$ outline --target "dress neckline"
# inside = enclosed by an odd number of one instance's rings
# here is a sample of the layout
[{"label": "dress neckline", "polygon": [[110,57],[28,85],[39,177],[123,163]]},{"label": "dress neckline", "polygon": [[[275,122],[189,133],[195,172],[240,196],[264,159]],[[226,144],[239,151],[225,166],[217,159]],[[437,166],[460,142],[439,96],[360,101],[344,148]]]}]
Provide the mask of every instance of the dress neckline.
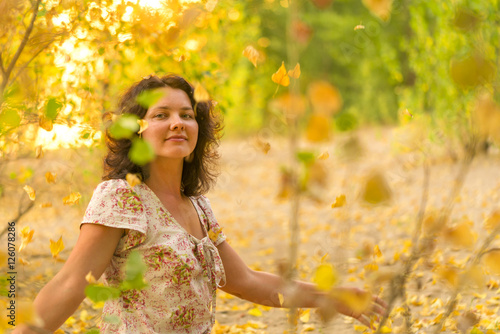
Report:
[{"label": "dress neckline", "polygon": [[198,217],[198,221],[202,227],[202,230],[205,236],[203,238],[199,239],[193,235],[188,232],[175,218],[163,204],[159,198],[156,194],[146,183],[142,182],[140,185],[152,194],[153,198],[157,201],[159,206],[165,211],[171,220],[182,232],[186,234],[191,238],[198,242],[200,242],[208,237],[208,232],[203,222],[201,211],[197,202],[192,196],[186,196],[190,201],[192,205],[195,209]]}]

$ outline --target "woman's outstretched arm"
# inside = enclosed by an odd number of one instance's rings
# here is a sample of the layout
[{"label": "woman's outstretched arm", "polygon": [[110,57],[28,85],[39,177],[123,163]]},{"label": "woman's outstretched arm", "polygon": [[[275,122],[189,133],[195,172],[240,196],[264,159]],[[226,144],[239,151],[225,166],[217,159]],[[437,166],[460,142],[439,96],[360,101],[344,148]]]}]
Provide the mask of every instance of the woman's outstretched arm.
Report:
[{"label": "woman's outstretched arm", "polygon": [[35,311],[44,324],[42,329],[30,329],[26,326],[19,326],[12,334],[51,333],[56,330],[73,314],[85,297],[84,290],[88,283],[84,277],[90,272],[97,280],[109,264],[124,230],[95,224],[83,224],[77,242],[68,259],[60,271],[41,289],[34,302]]},{"label": "woman's outstretched arm", "polygon": [[[290,307],[311,308],[325,306],[325,303],[336,309],[337,312],[353,317],[365,325],[370,326],[367,316],[373,313],[384,314],[386,305],[385,302],[376,296],[373,296],[373,304],[371,310],[366,310],[366,314],[354,311],[347,305],[335,299],[316,289],[315,284],[297,281],[293,281],[293,287],[287,287],[285,281],[279,276],[265,272],[255,271],[249,268],[229,244],[225,240],[217,247],[222,260],[226,274],[226,285],[220,289],[241,298],[258,304],[275,307]],[[355,288],[338,288],[353,294],[360,294],[367,293],[362,290]],[[283,304],[281,304],[279,294],[283,294]]]}]

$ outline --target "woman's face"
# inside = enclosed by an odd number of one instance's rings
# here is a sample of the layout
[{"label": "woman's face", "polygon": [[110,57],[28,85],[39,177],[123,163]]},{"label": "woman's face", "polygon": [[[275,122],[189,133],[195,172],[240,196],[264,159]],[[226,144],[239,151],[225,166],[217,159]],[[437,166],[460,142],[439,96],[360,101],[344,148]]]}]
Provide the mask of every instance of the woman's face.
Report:
[{"label": "woman's face", "polygon": [[149,108],[144,118],[148,123],[148,127],[142,134],[143,138],[149,142],[153,147],[157,158],[183,159],[193,152],[196,146],[198,135],[198,124],[195,118],[195,114],[188,96],[183,90],[167,87],[159,89],[164,92],[164,96],[157,102]]}]

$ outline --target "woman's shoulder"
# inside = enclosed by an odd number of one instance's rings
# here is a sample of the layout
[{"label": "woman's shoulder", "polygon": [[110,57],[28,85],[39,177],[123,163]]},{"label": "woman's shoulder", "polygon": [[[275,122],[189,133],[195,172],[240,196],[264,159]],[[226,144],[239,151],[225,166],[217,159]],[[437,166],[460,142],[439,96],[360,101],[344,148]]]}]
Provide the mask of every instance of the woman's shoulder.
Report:
[{"label": "woman's shoulder", "polygon": [[122,179],[109,179],[101,182],[97,185],[94,191],[95,192],[99,190],[100,191],[105,191],[121,189],[126,188],[130,188],[126,180]]}]

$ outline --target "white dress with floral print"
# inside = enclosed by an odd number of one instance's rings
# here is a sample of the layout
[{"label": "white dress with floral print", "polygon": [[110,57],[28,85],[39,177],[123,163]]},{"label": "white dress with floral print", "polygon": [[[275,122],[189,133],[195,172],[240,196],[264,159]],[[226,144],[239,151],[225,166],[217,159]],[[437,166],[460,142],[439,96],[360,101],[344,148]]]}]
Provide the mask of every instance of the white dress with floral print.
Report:
[{"label": "white dress with floral print", "polygon": [[[107,301],[103,309],[103,320],[100,327],[102,333],[209,333],[215,321],[215,299],[217,286],[225,285],[225,272],[216,247],[226,239],[212,212],[209,201],[204,196],[190,197],[203,226],[206,237],[200,240],[191,235],[179,225],[150,188],[144,183],[131,188],[125,180],[117,179],[102,182],[96,188],[86,211],[82,224],[90,223],[126,229],[127,233],[121,238],[110,263],[103,275],[104,283],[117,287],[125,277],[124,265],[131,251],[138,249],[148,267],[144,277],[149,286],[142,290],[130,290],[121,294],[120,298]],[[106,322],[107,315],[121,320],[117,325],[115,321]]]}]

